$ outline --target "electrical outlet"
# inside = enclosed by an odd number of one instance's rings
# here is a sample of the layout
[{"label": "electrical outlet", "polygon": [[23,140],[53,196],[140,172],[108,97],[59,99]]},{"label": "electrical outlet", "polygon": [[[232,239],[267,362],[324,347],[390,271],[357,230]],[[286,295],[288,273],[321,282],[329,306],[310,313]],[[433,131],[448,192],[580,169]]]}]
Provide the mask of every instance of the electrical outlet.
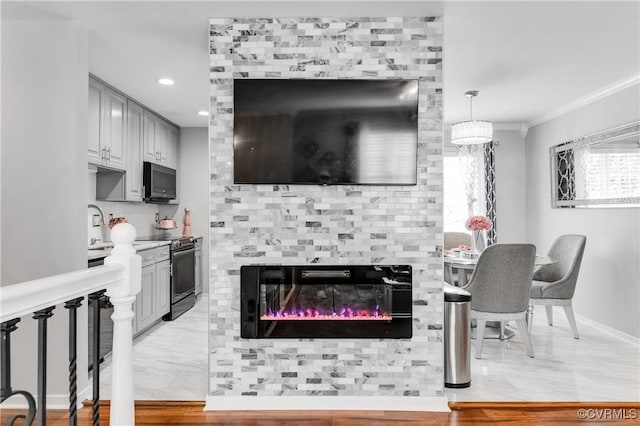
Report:
[{"label": "electrical outlet", "polygon": [[100,216],[101,215],[96,214],[92,215],[92,226],[95,227],[100,227],[101,223]]}]

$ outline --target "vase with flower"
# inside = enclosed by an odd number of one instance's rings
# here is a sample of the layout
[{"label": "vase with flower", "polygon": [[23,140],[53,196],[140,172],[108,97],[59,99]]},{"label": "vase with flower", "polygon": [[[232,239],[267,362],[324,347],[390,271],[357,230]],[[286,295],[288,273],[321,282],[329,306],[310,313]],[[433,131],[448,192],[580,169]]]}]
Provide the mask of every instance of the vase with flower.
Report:
[{"label": "vase with flower", "polygon": [[485,216],[470,216],[466,221],[465,224],[466,229],[472,231],[471,246],[471,252],[474,254],[480,254],[486,247],[486,231],[491,230],[493,225],[490,219]]}]

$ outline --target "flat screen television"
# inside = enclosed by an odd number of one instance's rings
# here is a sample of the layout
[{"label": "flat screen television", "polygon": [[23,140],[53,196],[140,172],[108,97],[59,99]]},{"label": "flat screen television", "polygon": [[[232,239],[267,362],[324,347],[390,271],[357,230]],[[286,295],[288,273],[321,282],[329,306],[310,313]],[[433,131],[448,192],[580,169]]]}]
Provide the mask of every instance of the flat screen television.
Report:
[{"label": "flat screen television", "polygon": [[234,182],[252,184],[328,184],[416,185],[418,124],[418,80],[248,79],[235,79],[234,84]]}]

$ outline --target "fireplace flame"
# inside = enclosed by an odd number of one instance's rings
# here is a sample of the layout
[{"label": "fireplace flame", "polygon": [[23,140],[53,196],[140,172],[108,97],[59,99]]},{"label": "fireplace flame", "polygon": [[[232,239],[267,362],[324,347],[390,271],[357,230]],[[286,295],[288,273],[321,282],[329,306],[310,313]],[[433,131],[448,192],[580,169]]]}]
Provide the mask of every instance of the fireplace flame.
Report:
[{"label": "fireplace flame", "polygon": [[392,320],[391,315],[379,311],[379,306],[376,306],[375,310],[371,311],[367,310],[354,310],[349,307],[343,307],[337,312],[333,311],[325,313],[320,309],[299,309],[293,308],[287,311],[274,311],[270,309],[266,314],[261,315],[260,320],[370,320],[379,320],[388,321]]}]

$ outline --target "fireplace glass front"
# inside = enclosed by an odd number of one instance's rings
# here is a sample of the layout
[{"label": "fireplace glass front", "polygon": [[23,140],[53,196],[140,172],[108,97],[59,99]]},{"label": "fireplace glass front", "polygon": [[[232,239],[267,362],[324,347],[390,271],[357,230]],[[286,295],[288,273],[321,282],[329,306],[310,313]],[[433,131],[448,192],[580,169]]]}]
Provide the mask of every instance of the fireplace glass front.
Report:
[{"label": "fireplace glass front", "polygon": [[267,266],[251,265],[241,267],[241,337],[246,338],[410,338],[412,334],[411,314],[412,310],[411,267],[407,265],[323,266]]}]

